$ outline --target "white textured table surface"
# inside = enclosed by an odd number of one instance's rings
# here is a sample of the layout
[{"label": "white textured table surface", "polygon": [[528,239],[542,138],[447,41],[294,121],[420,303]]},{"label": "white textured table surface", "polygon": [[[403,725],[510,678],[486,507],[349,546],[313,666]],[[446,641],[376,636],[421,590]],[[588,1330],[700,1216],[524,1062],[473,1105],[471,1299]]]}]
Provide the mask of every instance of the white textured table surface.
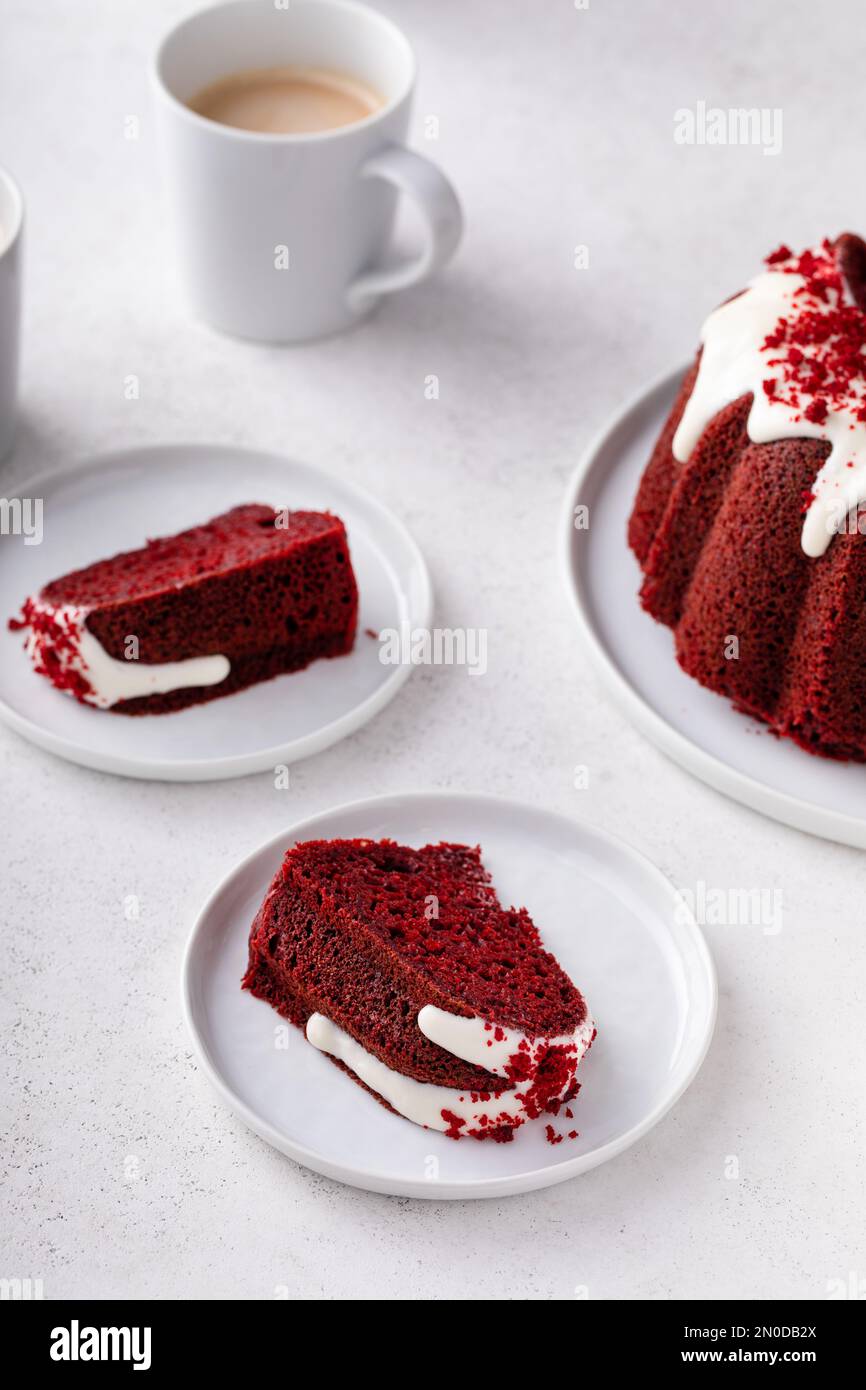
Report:
[{"label": "white textured table surface", "polygon": [[[579,650],[553,558],[557,508],[580,448],[628,393],[691,352],[702,313],[743,281],[772,246],[866,225],[862,122],[854,115],[862,76],[859,4],[776,0],[593,0],[587,13],[565,0],[387,0],[422,59],[415,141],[444,165],[463,195],[469,235],[444,279],[396,300],[354,335],[295,351],[243,345],[217,337],[185,316],[164,247],[144,62],[159,34],[188,7],[173,0],[0,1],[0,160],[19,176],[29,210],[22,432],[0,488],[113,446],[204,438],[284,450],[366,484],[407,520],[432,566],[440,625],[488,627],[491,670],[478,681],[450,668],[418,670],[390,708],[354,738],[296,767],[290,792],[276,791],[270,774],[214,786],[143,784],[86,772],[0,733],[4,819],[2,1276],[42,1277],[46,1295],[270,1298],[280,1285],[294,1297],[569,1298],[584,1285],[592,1298],[827,1296],[828,1281],[864,1272],[866,858],[763,820],[693,781],[641,739],[605,701]],[[784,890],[784,929],[709,928],[722,988],[718,1033],[705,1067],[686,1097],[646,1140],[612,1163],[560,1188],[498,1203],[430,1204],[366,1195],[301,1170],[250,1134],[216,1102],[194,1064],[178,1006],[179,957],[195,910],[226,866],[296,817],[369,793],[426,787],[493,790],[584,817],[633,841],[679,883]],[[673,111],[698,103],[783,109],[785,147],[776,158],[754,148],[685,148],[673,143]],[[589,765],[589,789],[572,790],[574,764]],[[440,117],[439,143],[424,142],[425,115]],[[590,246],[590,269],[573,269],[575,244]],[[126,116],[141,117],[141,139],[123,139]],[[140,376],[140,400],[123,399],[127,374]],[[140,897],[140,921],[124,920],[124,898]],[[439,375],[441,399],[425,400],[424,378]]]}]

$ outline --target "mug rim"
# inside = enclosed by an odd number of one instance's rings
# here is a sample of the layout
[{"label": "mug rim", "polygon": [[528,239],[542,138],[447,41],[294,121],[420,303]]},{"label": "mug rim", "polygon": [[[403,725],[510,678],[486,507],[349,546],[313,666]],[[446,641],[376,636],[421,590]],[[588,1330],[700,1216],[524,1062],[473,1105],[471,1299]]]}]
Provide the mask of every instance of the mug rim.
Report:
[{"label": "mug rim", "polygon": [[12,252],[21,235],[24,218],[24,199],[19,185],[11,173],[4,166],[0,165],[0,181],[10,195],[14,210],[12,227],[4,244],[0,245],[0,262]]},{"label": "mug rim", "polygon": [[157,90],[177,112],[201,129],[226,137],[252,143],[304,144],[350,137],[356,132],[368,129],[385,119],[406,100],[416,83],[417,63],[413,47],[404,33],[390,18],[369,6],[356,0],[289,0],[289,10],[298,6],[320,9],[328,7],[353,13],[360,18],[373,21],[403,48],[407,62],[407,77],[400,91],[386,103],[361,120],[327,130],[303,132],[272,132],[252,131],[218,122],[195,112],[174,94],[163,77],[162,68],[165,50],[177,33],[187,25],[212,12],[254,2],[254,0],[221,0],[221,3],[202,6],[173,25],[160,39],[151,62],[151,78]]}]

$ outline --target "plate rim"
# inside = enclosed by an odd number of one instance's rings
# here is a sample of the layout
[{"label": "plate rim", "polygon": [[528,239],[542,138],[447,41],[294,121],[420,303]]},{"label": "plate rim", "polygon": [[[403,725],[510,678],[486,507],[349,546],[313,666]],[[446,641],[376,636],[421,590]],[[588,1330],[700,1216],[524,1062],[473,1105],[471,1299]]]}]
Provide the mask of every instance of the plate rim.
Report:
[{"label": "plate rim", "polygon": [[[344,802],[298,819],[252,849],[225,874],[207,896],[195,918],[184,948],[181,965],[180,990],[183,1016],[197,1062],[207,1081],[228,1109],[255,1134],[300,1165],[352,1187],[383,1194],[434,1201],[496,1198],[523,1194],[559,1184],[603,1164],[639,1142],[673,1108],[698,1075],[711,1044],[717,1023],[719,990],[715,963],[704,933],[671,880],[646,854],[618,835],[563,812],[495,793],[435,789],[383,794]],[[684,1076],[645,1117],[623,1134],[590,1152],[516,1175],[439,1181],[434,1187],[419,1180],[396,1180],[376,1170],[351,1168],[286,1137],[256,1113],[238,1096],[212,1061],[194,1018],[191,994],[191,959],[214,906],[258,856],[289,842],[296,832],[311,830],[334,816],[365,809],[399,808],[407,802],[447,802],[482,803],[555,820],[627,856],[655,880],[679,907],[679,920],[688,933],[707,986],[709,1003],[703,1034]]]},{"label": "plate rim", "polygon": [[[410,663],[397,664],[382,685],[351,710],[311,734],[252,753],[232,754],[224,757],[174,759],[138,757],[87,749],[18,713],[0,695],[0,720],[28,741],[73,764],[112,774],[146,781],[188,782],[227,780],[267,770],[282,761],[290,765],[324,750],[361,728],[390,703],[413,672]],[[285,464],[336,484],[399,531],[422,583],[418,599],[418,626],[430,627],[433,613],[432,583],[427,563],[414,537],[400,517],[365,488],[316,465],[273,450],[232,443],[178,440],[109,450],[79,460],[70,467],[38,474],[18,485],[9,499],[40,495],[41,490],[99,471],[110,463],[132,464],[137,456],[163,455],[166,464],[173,452],[197,453],[202,461],[218,452],[250,456]]]},{"label": "plate rim", "polygon": [[573,508],[604,451],[633,416],[674,390],[688,370],[688,364],[658,375],[633,395],[595,432],[568,481],[560,513],[558,549],[560,571],[581,638],[599,676],[622,713],[634,727],[686,771],[733,800],[777,822],[810,834],[859,849],[866,848],[866,819],[822,807],[787,792],[778,790],[735,768],[702,747],[668,721],[633,686],[614,659],[592,621],[587,589],[574,558]]}]

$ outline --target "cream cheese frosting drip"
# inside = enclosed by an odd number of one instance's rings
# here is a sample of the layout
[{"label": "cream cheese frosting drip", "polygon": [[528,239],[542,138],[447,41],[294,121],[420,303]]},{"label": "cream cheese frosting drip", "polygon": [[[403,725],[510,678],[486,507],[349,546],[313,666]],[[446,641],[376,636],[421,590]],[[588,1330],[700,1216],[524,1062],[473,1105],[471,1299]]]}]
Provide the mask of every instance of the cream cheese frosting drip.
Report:
[{"label": "cream cheese frosting drip", "polygon": [[55,607],[33,598],[25,606],[25,621],[30,629],[26,642],[26,649],[37,671],[84,702],[105,709],[121,701],[187,688],[216,685],[225,679],[230,669],[230,661],[223,655],[202,656],[174,662],[150,664],[134,660],[118,660],[110,656],[86,625],[87,609],[70,605]]},{"label": "cream cheese frosting drip", "polygon": [[306,1036],[313,1046],[337,1058],[404,1117],[420,1125],[458,1137],[462,1133],[480,1132],[500,1126],[514,1129],[535,1114],[539,1090],[538,1068],[551,1054],[558,1062],[557,1083],[549,1099],[562,1100],[573,1086],[575,1071],[595,1036],[595,1026],[589,1016],[573,1033],[555,1037],[532,1037],[476,1017],[463,1018],[429,1005],[419,1011],[417,1022],[421,1033],[453,1055],[482,1067],[514,1086],[498,1094],[466,1091],[414,1080],[390,1068],[325,1016],[315,1012],[307,1022]]},{"label": "cream cheese frosting drip", "polygon": [[704,323],[701,338],[703,347],[696,380],[673,441],[674,458],[687,463],[707,425],[722,408],[750,392],[753,396],[747,424],[749,438],[756,443],[807,437],[828,442],[831,447],[806,500],[801,540],[804,552],[812,558],[823,554],[834,535],[844,528],[848,514],[866,502],[866,314],[855,305],[837,267],[830,243],[796,258],[784,247],[770,258],[770,269],[754,278],[743,293],[714,311]]}]

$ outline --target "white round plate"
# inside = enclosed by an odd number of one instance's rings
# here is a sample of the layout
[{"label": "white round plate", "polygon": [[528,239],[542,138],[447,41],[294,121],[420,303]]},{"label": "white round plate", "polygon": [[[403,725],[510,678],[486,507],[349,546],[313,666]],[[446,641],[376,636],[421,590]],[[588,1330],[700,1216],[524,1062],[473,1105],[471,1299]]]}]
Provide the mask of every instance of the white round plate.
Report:
[{"label": "white round plate", "polygon": [[[667,879],[647,860],[621,841],[558,814],[492,797],[467,794],[424,793],[384,797],[342,806],[292,826],[249,856],[232,871],[206,903],[191,934],[183,965],[184,1010],[202,1068],[226,1104],[255,1132],[293,1159],[317,1172],[367,1190],[430,1199],[504,1196],[549,1186],[592,1168],[626,1149],[649,1130],[677,1100],[698,1072],[713,1033],[717,993],[715,971],[706,943]],[[286,848],[302,839],[384,837],[416,847],[441,840],[478,844],[503,903],[527,906],[545,941],[586,997],[599,1034],[579,1073],[582,1088],[573,1108],[579,1139],[550,1145],[542,1121],[525,1125],[510,1144],[456,1140],[416,1126],[382,1107],[270,1007],[241,990],[250,925]]]},{"label": "white round plate", "polygon": [[[379,643],[368,634],[407,621],[413,627],[429,627],[433,605],[426,564],[408,532],[392,513],[359,488],[291,458],[232,446],[197,444],[138,448],[106,455],[71,471],[34,480],[20,490],[21,497],[43,498],[44,538],[40,545],[25,545],[21,537],[0,537],[0,596],[3,605],[0,644],[0,717],[25,737],[67,759],[105,771],[147,779],[208,780],[245,775],[314,754],[356,730],[386,705],[410,674],[410,665],[381,665]],[[174,534],[244,502],[261,502],[279,508],[330,510],[344,520],[361,598],[355,650],[345,657],[317,661],[302,671],[278,677],[221,699],[171,714],[146,717],[117,716],[79,704],[36,675],[22,649],[21,633],[8,633],[4,620],[47,581],[99,559],[143,544],[146,538]]]},{"label": "white round plate", "polygon": [[[610,692],[631,721],[671,757],[696,776],[745,805],[798,829],[866,849],[866,765],[839,762],[811,755],[788,739],[778,739],[764,725],[738,712],[727,701],[686,676],[675,659],[672,633],[639,606],[640,568],[627,543],[626,530],[638,485],[686,368],[651,385],[604,428],[586,452],[570,484],[562,513],[560,550],[566,582],[587,648]],[[574,529],[574,507],[589,507],[589,528]]]}]

